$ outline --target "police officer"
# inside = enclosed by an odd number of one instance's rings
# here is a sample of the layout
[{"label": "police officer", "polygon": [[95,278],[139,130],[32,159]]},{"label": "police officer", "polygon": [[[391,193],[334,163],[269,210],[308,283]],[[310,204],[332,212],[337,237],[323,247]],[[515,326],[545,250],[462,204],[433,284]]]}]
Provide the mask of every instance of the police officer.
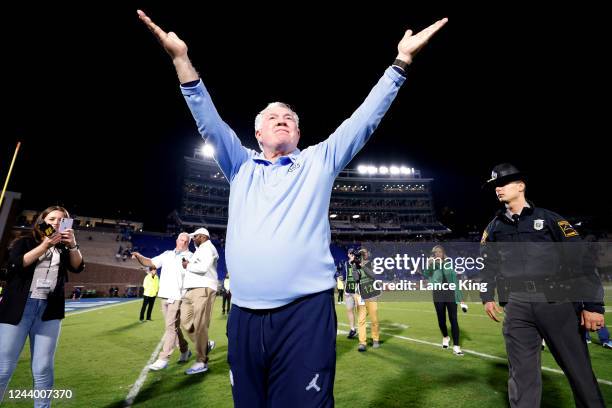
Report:
[{"label": "police officer", "polygon": [[558,254],[559,244],[552,243],[580,240],[577,232],[571,224],[557,214],[535,206],[525,198],[526,180],[525,175],[512,165],[506,163],[495,166],[486,186],[494,189],[498,199],[505,206],[496,215],[484,232],[481,243],[485,266],[482,281],[487,283],[487,290],[481,294],[486,312],[492,320],[499,322],[497,314],[501,312],[494,299],[495,288],[505,313],[503,328],[509,367],[508,390],[510,405],[514,407],[539,407],[541,398],[541,345],[544,338],[551,352],[569,380],[577,407],[605,407],[604,402],[592,369],[584,337],[584,330],[597,330],[604,325],[604,310],[598,294],[580,302],[572,302],[559,296],[559,292],[549,289],[564,287],[563,264]]}]

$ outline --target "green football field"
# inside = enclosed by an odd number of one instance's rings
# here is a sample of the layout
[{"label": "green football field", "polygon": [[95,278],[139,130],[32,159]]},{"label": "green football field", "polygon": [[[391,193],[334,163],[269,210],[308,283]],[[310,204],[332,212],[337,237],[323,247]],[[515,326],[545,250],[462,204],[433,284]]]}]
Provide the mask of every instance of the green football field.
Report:
[{"label": "green football field", "polygon": [[[490,321],[479,303],[471,303],[467,315],[460,312],[461,342],[466,356],[454,356],[450,350],[443,350],[432,303],[427,302],[380,302],[379,307],[382,348],[361,353],[357,353],[357,341],[345,338],[348,327],[344,305],[337,305],[339,325],[335,395],[336,405],[340,407],[507,407],[506,377],[507,369],[501,324]],[[177,364],[178,350],[171,356],[171,363],[167,369],[142,375],[144,368],[159,344],[163,331],[161,312],[157,301],[152,321],[142,324],[137,320],[141,301],[130,302],[106,308],[83,311],[67,316],[62,325],[62,331],[56,356],[55,389],[71,389],[73,398],[53,401],[55,407],[122,407],[140,376],[144,381],[133,401],[133,406],[152,407],[232,407],[232,401],[226,360],[227,342],[225,335],[226,317],[222,315],[218,298],[211,327],[211,337],[218,344],[211,354],[208,373],[187,377],[183,372],[188,366]],[[570,387],[548,351],[543,352],[543,407],[574,407]],[[603,349],[595,340],[589,347],[595,372],[607,403],[612,405],[612,350]],[[27,343],[8,389],[30,389],[29,346]],[[32,406],[32,401],[8,400],[8,390],[3,405],[10,407]]]}]

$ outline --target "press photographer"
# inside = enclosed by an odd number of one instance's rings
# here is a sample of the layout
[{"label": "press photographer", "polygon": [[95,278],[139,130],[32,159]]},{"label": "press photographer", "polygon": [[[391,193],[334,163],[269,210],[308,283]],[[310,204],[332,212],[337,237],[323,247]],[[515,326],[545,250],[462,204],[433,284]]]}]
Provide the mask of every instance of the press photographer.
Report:
[{"label": "press photographer", "polygon": [[[350,250],[348,254],[349,262],[348,276],[355,284],[355,298],[358,310],[358,324],[359,342],[358,351],[365,352],[367,343],[366,322],[366,315],[370,315],[372,336],[372,348],[380,348],[379,327],[377,311],[377,297],[381,295],[381,291],[375,289],[373,284],[376,276],[373,272],[370,260],[370,253],[365,247],[358,250]],[[347,286],[350,281],[347,280]]]}]

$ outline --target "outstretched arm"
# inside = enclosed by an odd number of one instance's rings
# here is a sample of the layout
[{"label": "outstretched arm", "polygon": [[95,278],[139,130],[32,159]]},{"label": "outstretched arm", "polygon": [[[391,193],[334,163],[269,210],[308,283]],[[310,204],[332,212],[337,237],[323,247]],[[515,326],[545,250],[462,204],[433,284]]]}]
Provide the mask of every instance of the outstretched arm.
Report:
[{"label": "outstretched arm", "polygon": [[401,65],[398,69],[388,68],[383,76],[370,92],[365,100],[350,117],[342,123],[330,137],[319,146],[323,150],[324,160],[331,165],[331,170],[336,174],[340,172],[361,149],[375,130],[392,103],[405,79],[404,70],[407,65],[411,64],[414,57],[434,34],[444,26],[448,20],[446,18],[438,21],[425,29],[414,35],[411,30],[407,30],[397,46],[398,52],[397,58],[401,63],[393,65]]},{"label": "outstretched arm", "polygon": [[185,86],[181,88],[192,115],[196,121],[200,135],[215,149],[214,157],[225,176],[230,182],[242,163],[248,158],[248,153],[232,129],[222,120],[213,103],[197,72],[190,62],[187,52],[189,47],[173,32],[167,33],[157,25],[143,11],[139,10],[137,12],[140,19],[153,34],[171,58],[176,70],[180,83]]},{"label": "outstretched arm", "polygon": [[152,267],[156,266],[152,261],[151,259],[146,257],[142,255],[138,252],[132,252],[132,259],[136,259],[141,265],[148,267]]}]

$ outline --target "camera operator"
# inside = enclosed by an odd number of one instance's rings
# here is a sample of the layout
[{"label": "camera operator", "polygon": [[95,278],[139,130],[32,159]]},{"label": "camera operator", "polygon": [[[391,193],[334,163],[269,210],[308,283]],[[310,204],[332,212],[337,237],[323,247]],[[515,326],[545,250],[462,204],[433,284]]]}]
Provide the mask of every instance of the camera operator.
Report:
[{"label": "camera operator", "polygon": [[348,272],[356,283],[356,292],[354,298],[357,304],[358,314],[358,324],[359,342],[358,351],[365,352],[367,336],[366,327],[366,315],[369,315],[371,322],[371,329],[373,342],[371,347],[376,348],[380,348],[379,327],[377,309],[377,299],[381,292],[375,289],[373,284],[376,277],[372,270],[370,262],[370,253],[365,247],[358,250],[349,251],[349,270]]},{"label": "camera operator", "polygon": [[[344,301],[350,326],[350,330],[347,336],[348,339],[353,339],[357,335],[357,331],[355,327],[355,317],[354,312],[357,302],[355,299],[356,290],[356,282],[350,268],[348,261],[342,263],[342,277],[345,284],[344,297]],[[350,260],[352,252],[352,248],[347,254]]]}]

